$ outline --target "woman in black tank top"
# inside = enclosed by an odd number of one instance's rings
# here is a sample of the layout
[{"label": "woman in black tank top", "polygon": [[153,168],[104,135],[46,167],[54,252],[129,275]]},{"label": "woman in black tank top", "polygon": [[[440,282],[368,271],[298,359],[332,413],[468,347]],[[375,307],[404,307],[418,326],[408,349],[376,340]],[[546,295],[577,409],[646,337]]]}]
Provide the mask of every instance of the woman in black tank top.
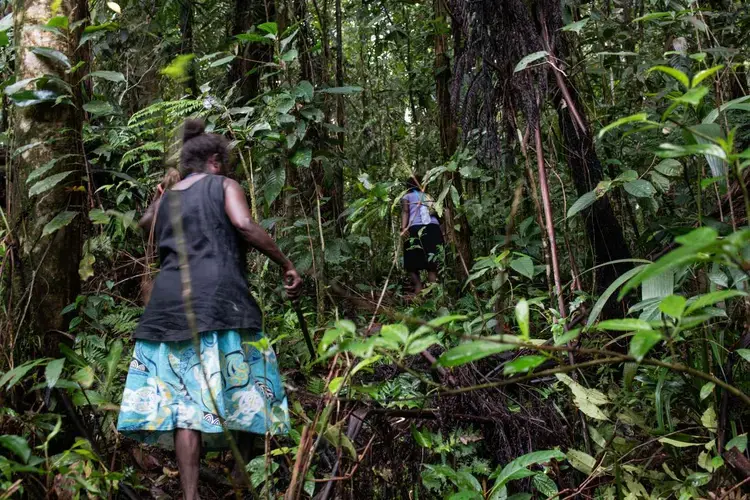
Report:
[{"label": "woman in black tank top", "polygon": [[[117,427],[125,435],[147,443],[175,449],[185,500],[198,499],[199,450],[226,448],[223,428],[246,433],[286,433],[289,428],[288,405],[275,356],[262,331],[262,314],[248,287],[246,271],[246,251],[251,245],[284,268],[285,287],[290,298],[297,299],[302,281],[294,266],[265,231],[252,220],[244,191],[238,183],[223,176],[229,164],[228,142],[222,136],[205,133],[203,123],[189,119],[185,126],[180,160],[184,178],[154,202],[140,221],[140,226],[153,234],[158,244],[160,267],[148,304],[134,335],[136,343],[128,374]],[[183,286],[183,278],[188,275],[190,280]]]}]

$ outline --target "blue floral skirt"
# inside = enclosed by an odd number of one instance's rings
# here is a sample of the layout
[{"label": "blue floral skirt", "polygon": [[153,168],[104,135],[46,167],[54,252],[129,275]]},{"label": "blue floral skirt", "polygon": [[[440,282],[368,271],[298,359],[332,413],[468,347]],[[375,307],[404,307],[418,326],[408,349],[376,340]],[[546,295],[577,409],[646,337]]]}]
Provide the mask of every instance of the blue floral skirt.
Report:
[{"label": "blue floral skirt", "polygon": [[286,434],[289,428],[288,404],[281,379],[275,354],[263,333],[254,333],[232,330],[202,332],[200,342],[200,358],[196,355],[193,340],[174,342],[160,342],[137,340],[129,369],[119,415],[117,428],[123,435],[164,448],[174,449],[174,429],[193,429],[201,432],[203,449],[213,450],[226,448],[228,444],[224,435],[221,420],[227,430],[261,434]]}]

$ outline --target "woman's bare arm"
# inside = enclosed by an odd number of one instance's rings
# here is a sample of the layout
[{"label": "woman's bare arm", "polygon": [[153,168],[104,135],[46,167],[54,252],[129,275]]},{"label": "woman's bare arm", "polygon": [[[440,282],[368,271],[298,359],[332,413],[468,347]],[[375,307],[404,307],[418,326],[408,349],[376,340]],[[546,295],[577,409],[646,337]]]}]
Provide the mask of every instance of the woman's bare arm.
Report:
[{"label": "woman's bare arm", "polygon": [[299,293],[302,281],[293,264],[283,253],[266,231],[253,220],[250,211],[245,194],[242,188],[236,181],[229,179],[224,179],[225,210],[231,222],[246,241],[283,268],[285,275],[285,287],[290,297],[295,298]]},{"label": "woman's bare arm", "polygon": [[401,201],[401,235],[405,234],[408,229],[409,221],[409,204],[408,200],[404,197]]}]

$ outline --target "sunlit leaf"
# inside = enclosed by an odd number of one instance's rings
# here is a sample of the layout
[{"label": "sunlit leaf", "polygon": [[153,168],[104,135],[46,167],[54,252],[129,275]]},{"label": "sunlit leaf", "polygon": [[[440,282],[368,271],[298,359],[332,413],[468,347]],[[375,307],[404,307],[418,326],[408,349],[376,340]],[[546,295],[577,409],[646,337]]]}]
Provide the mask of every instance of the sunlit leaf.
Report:
[{"label": "sunlit leaf", "polygon": [[58,381],[62,372],[66,360],[65,358],[62,358],[51,361],[46,367],[45,370],[45,376],[47,387],[54,388]]},{"label": "sunlit leaf", "polygon": [[680,448],[696,446],[702,446],[704,443],[692,443],[680,441],[665,437],[661,437],[658,441],[663,444],[668,444],[672,446]]},{"label": "sunlit leaf", "polygon": [[530,321],[529,306],[528,302],[524,299],[520,299],[515,307],[515,316],[521,332],[521,337],[525,340],[529,340],[530,330]]},{"label": "sunlit leaf", "polygon": [[733,448],[737,448],[742,454],[746,451],[748,442],[748,434],[744,433],[737,436],[730,440],[726,445],[726,450],[729,450]]},{"label": "sunlit leaf", "polygon": [[631,318],[624,318],[622,319],[615,319],[602,321],[595,326],[600,330],[623,331],[629,331],[652,330],[651,325],[647,322],[639,319]]},{"label": "sunlit leaf", "polygon": [[317,90],[321,93],[332,94],[337,94],[341,95],[358,93],[364,90],[362,87],[354,86],[345,86],[341,87],[331,87]]},{"label": "sunlit leaf", "polygon": [[468,342],[459,345],[443,353],[437,361],[442,366],[449,367],[458,366],[499,353],[508,351],[514,349],[515,345],[481,340]]},{"label": "sunlit leaf", "polygon": [[536,368],[550,358],[542,355],[526,355],[518,358],[506,364],[503,368],[504,375],[513,375],[519,373],[525,373]]},{"label": "sunlit leaf", "polygon": [[690,87],[690,81],[687,75],[681,71],[677,69],[671,67],[658,65],[653,67],[648,70],[649,73],[656,71],[667,74],[671,77],[676,80],[687,89],[691,88]]},{"label": "sunlit leaf", "polygon": [[681,96],[676,98],[675,101],[688,104],[694,106],[698,106],[709,91],[707,87],[701,86],[692,88],[685,93]]},{"label": "sunlit leaf", "polygon": [[121,73],[116,71],[95,71],[88,74],[87,77],[94,78],[98,78],[114,82],[126,82],[125,76]]},{"label": "sunlit leaf", "polygon": [[534,270],[534,265],[532,259],[528,256],[524,255],[514,259],[510,263],[510,267],[516,271],[520,274],[530,279],[533,278]]},{"label": "sunlit leaf", "polygon": [[522,58],[517,64],[514,70],[514,74],[525,69],[529,66],[528,65],[543,58],[545,58],[550,54],[546,51],[539,51],[528,55]]},{"label": "sunlit leaf", "polygon": [[624,184],[623,186],[624,190],[633,196],[641,198],[649,198],[653,196],[656,192],[656,191],[651,183],[643,179],[636,179],[638,180],[631,181]]},{"label": "sunlit leaf", "polygon": [[312,161],[312,150],[309,148],[302,148],[304,149],[297,150],[291,158],[290,161],[295,165],[299,167],[309,167]]},{"label": "sunlit leaf", "polygon": [[121,7],[117,3],[112,1],[108,1],[107,3],[107,7],[108,7],[113,11],[118,14],[121,14]]},{"label": "sunlit leaf", "polygon": [[0,446],[14,453],[24,463],[28,463],[31,456],[32,451],[25,438],[17,435],[2,435],[0,438]]},{"label": "sunlit leaf", "polygon": [[712,292],[692,297],[688,303],[685,313],[689,315],[693,312],[726,300],[734,297],[747,296],[747,293],[739,290],[719,290],[721,291]]},{"label": "sunlit leaf", "polygon": [[637,359],[638,362],[642,361],[646,354],[661,340],[661,336],[660,332],[652,330],[638,330],[630,341],[629,354]]},{"label": "sunlit leaf", "polygon": [[699,72],[694,75],[692,79],[692,86],[694,87],[701,83],[704,80],[712,76],[719,71],[724,68],[724,65],[718,65],[713,67]]},{"label": "sunlit leaf", "polygon": [[50,222],[45,225],[43,229],[42,236],[47,236],[70,224],[74,218],[78,215],[78,212],[68,211],[63,211],[56,215]]},{"label": "sunlit leaf", "polygon": [[575,203],[570,207],[567,213],[567,218],[571,218],[578,213],[587,208],[596,202],[597,196],[595,191],[591,191],[586,193],[577,199]]},{"label": "sunlit leaf", "polygon": [[29,50],[33,53],[44,58],[61,64],[66,68],[70,68],[71,66],[68,56],[57,50],[46,47],[30,47]]},{"label": "sunlit leaf", "polygon": [[590,19],[588,16],[580,20],[569,24],[561,28],[562,31],[571,31],[579,34],[582,29],[586,26]]},{"label": "sunlit leaf", "polygon": [[670,295],[662,299],[659,306],[660,311],[673,318],[680,318],[685,310],[687,300],[683,297],[678,295]]},{"label": "sunlit leaf", "polygon": [[703,400],[710,396],[713,392],[715,385],[713,382],[707,382],[707,383],[703,385],[700,391],[700,399]]},{"label": "sunlit leaf", "polygon": [[31,187],[29,191],[29,196],[35,196],[43,193],[53,188],[75,171],[67,171],[65,172],[59,173],[48,177],[38,182]]},{"label": "sunlit leaf", "polygon": [[603,137],[606,133],[616,128],[620,127],[629,123],[652,123],[648,118],[648,113],[639,113],[624,117],[619,119],[613,122],[601,129],[598,135],[599,138]]}]

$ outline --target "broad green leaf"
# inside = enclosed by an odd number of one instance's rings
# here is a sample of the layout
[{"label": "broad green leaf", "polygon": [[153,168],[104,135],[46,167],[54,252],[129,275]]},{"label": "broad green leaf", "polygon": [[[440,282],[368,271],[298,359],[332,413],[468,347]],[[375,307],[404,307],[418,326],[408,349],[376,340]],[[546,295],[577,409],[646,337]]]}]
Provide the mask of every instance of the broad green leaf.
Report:
[{"label": "broad green leaf", "polygon": [[314,90],[313,86],[310,82],[306,80],[302,80],[297,84],[296,91],[296,97],[303,97],[305,102],[311,102],[313,98],[314,94]]},{"label": "broad green leaf", "polygon": [[579,34],[582,29],[586,26],[590,19],[588,16],[580,20],[569,24],[561,28],[562,31],[571,31]]},{"label": "broad green leaf", "polygon": [[62,372],[66,359],[67,358],[62,358],[51,361],[46,367],[45,370],[45,376],[47,387],[54,388],[58,381]]},{"label": "broad green leaf", "polygon": [[554,338],[554,345],[558,346],[566,344],[576,339],[580,334],[582,330],[581,328],[575,328],[568,331]]},{"label": "broad green leaf", "polygon": [[297,150],[290,160],[293,164],[299,167],[309,167],[311,163],[312,159],[312,150],[309,148],[302,148],[304,149]]},{"label": "broad green leaf", "polygon": [[357,460],[357,455],[356,450],[350,439],[346,435],[339,427],[333,425],[329,425],[323,434],[323,438],[336,449],[341,448],[347,451],[353,460]]},{"label": "broad green leaf", "polygon": [[403,345],[407,343],[409,335],[409,330],[407,326],[403,324],[393,324],[382,326],[380,333],[381,337],[393,342]]},{"label": "broad green leaf", "polygon": [[25,438],[17,435],[2,435],[0,438],[0,445],[18,456],[24,464],[28,463],[31,456],[31,449]]},{"label": "broad green leaf", "polygon": [[515,316],[521,332],[521,336],[524,340],[528,340],[530,335],[530,319],[529,306],[528,302],[524,299],[520,299],[515,307]]},{"label": "broad green leaf", "polygon": [[629,331],[652,330],[651,325],[647,322],[639,319],[631,318],[625,318],[621,319],[616,319],[601,321],[595,326],[600,330],[623,331]]},{"label": "broad green leaf", "polygon": [[458,321],[463,321],[469,318],[465,315],[444,315],[446,316],[441,316],[433,319],[428,322],[428,325],[434,327],[440,327],[446,324],[451,323]]},{"label": "broad green leaf", "polygon": [[587,320],[587,326],[591,327],[597,319],[609,299],[620,286],[647,266],[643,265],[640,265],[624,273],[615,280],[610,285],[602,294],[592,308],[592,309]]},{"label": "broad green leaf", "polygon": [[586,193],[580,197],[576,201],[568,210],[566,218],[570,218],[587,208],[596,202],[597,196],[595,190],[590,192]]},{"label": "broad green leaf", "polygon": [[503,369],[504,375],[511,375],[519,373],[525,373],[535,368],[545,362],[548,358],[542,355],[526,355],[518,358],[506,364]]},{"label": "broad green leaf", "polygon": [[664,298],[663,298],[659,305],[660,311],[669,316],[676,319],[680,318],[685,310],[687,300],[683,297],[678,295],[670,295]]},{"label": "broad green leaf", "polygon": [[704,443],[690,443],[682,441],[675,440],[670,438],[662,437],[658,441],[663,444],[668,444],[675,447],[680,448],[690,447],[695,446],[703,446]]},{"label": "broad green leaf", "polygon": [[705,411],[701,417],[701,422],[703,426],[712,431],[715,431],[717,427],[717,418],[716,413],[713,406],[709,406]]},{"label": "broad green leaf", "polygon": [[520,274],[530,279],[533,278],[534,269],[534,265],[532,259],[528,256],[524,255],[514,259],[510,263],[510,267],[516,271]]},{"label": "broad green leaf", "polygon": [[63,211],[55,216],[50,222],[45,225],[43,229],[42,236],[47,236],[51,234],[68,225],[78,214],[78,212],[67,211]]},{"label": "broad green leaf", "polygon": [[[750,349],[736,349],[738,350],[733,351],[745,360],[745,361],[750,362]],[[2,385],[1,383],[0,386]]]},{"label": "broad green leaf", "polygon": [[513,350],[516,346],[509,344],[505,344],[488,341],[480,340],[478,341],[473,341],[458,345],[442,354],[438,360],[438,362],[441,366],[448,367],[458,366],[499,353]]},{"label": "broad green leaf", "polygon": [[732,100],[711,111],[706,116],[702,121],[703,124],[709,123],[713,123],[718,117],[720,112],[727,111],[733,109],[747,109],[742,107],[746,101],[750,100],[750,94],[742,97]]},{"label": "broad green leaf", "polygon": [[653,67],[648,70],[649,73],[656,71],[664,73],[676,80],[687,89],[691,88],[690,87],[690,82],[688,77],[686,74],[679,70],[671,67],[658,65]]},{"label": "broad green leaf", "polygon": [[653,263],[649,265],[641,272],[628,281],[622,289],[619,295],[620,298],[624,297],[628,292],[646,280],[662,273],[672,268],[697,259],[699,252],[704,252],[708,250],[713,246],[717,244],[718,233],[712,228],[706,227],[702,227],[691,231],[691,232],[676,239],[682,246],[668,253]]},{"label": "broad green leaf", "polygon": [[286,182],[286,168],[280,167],[270,171],[266,180],[266,182],[263,188],[264,198],[269,206],[275,201],[282,191]]},{"label": "broad green leaf", "polygon": [[636,171],[631,169],[632,170],[627,170],[623,172],[619,175],[617,176],[616,181],[628,182],[637,180],[639,177],[638,173]]},{"label": "broad green leaf", "polygon": [[692,88],[685,93],[681,96],[675,99],[676,102],[685,103],[691,105],[695,107],[699,105],[704,97],[705,97],[709,90],[707,87],[701,86]]},{"label": "broad green leaf", "polygon": [[748,442],[748,434],[744,433],[735,437],[729,441],[726,445],[726,450],[729,450],[733,448],[737,448],[742,454],[746,451]]},{"label": "broad green leaf", "polygon": [[432,448],[432,444],[431,435],[429,430],[426,430],[424,433],[420,432],[412,423],[411,428],[411,433],[416,443],[420,446],[428,449]]},{"label": "broad green leaf", "polygon": [[652,330],[640,330],[635,333],[630,342],[629,353],[631,356],[635,357],[638,362],[642,361],[645,356],[650,350],[655,345],[661,340],[661,336],[660,332]]},{"label": "broad green leaf", "polygon": [[211,62],[209,65],[210,69],[216,67],[223,66],[233,61],[236,57],[237,56],[231,55],[230,55]]},{"label": "broad green leaf", "polygon": [[611,123],[600,130],[598,136],[600,138],[604,136],[609,131],[622,126],[629,123],[652,123],[648,118],[648,113],[639,113],[624,117],[619,119]]},{"label": "broad green leaf", "polygon": [[627,192],[633,196],[641,198],[649,198],[653,196],[656,192],[656,191],[651,183],[643,179],[639,179],[625,183],[623,186],[626,192]]},{"label": "broad green leaf", "polygon": [[106,392],[111,386],[117,373],[117,366],[121,359],[123,350],[123,343],[120,339],[116,339],[112,343],[104,363],[105,367],[105,379],[104,392]]},{"label": "broad green leaf", "polygon": [[543,58],[545,58],[550,54],[546,51],[539,51],[528,55],[522,58],[517,64],[514,70],[514,74],[527,68],[530,63],[537,61]]},{"label": "broad green leaf", "polygon": [[112,104],[106,101],[96,100],[95,101],[91,101],[83,105],[83,109],[87,112],[95,116],[103,116],[112,114],[116,111]]},{"label": "broad green leaf", "polygon": [[700,400],[704,400],[712,394],[715,387],[715,384],[712,382],[707,382],[707,383],[703,385],[700,391]]},{"label": "broad green leaf", "polygon": [[32,369],[41,364],[48,361],[48,357],[39,359],[28,361],[6,372],[0,379],[0,388],[1,388],[7,385],[6,389],[8,390],[11,388],[20,380]]},{"label": "broad green leaf", "polygon": [[308,106],[299,111],[301,115],[308,120],[310,120],[315,122],[319,122],[323,120],[325,116],[322,110],[316,107],[312,106]]},{"label": "broad green leaf", "polygon": [[546,463],[552,460],[563,460],[567,456],[559,450],[540,450],[523,455],[513,460],[501,469],[499,468],[490,475],[490,479],[495,479],[495,487],[505,485],[512,480],[535,474],[535,473],[528,474],[528,467],[539,464]]},{"label": "broad green leaf", "polygon": [[95,376],[93,368],[90,366],[85,366],[80,369],[72,375],[71,380],[79,384],[82,388],[87,389],[91,387],[94,381]]},{"label": "broad green leaf", "polygon": [[670,180],[657,172],[651,171],[649,173],[651,180],[652,185],[654,185],[657,190],[662,193],[667,193],[670,188]]},{"label": "broad green leaf", "polygon": [[597,420],[608,420],[607,415],[598,407],[609,402],[608,398],[602,393],[595,389],[590,389],[583,386],[575,381],[567,375],[558,373],[555,377],[569,387],[574,396],[574,404],[586,415]]},{"label": "broad green leaf", "polygon": [[692,86],[694,87],[701,83],[704,80],[712,76],[719,71],[724,68],[724,65],[718,65],[713,67],[699,72],[693,76],[692,81]]},{"label": "broad green leaf", "polygon": [[410,340],[407,346],[406,353],[408,355],[413,355],[418,354],[426,350],[433,345],[438,343],[439,339],[437,335],[433,334],[428,335],[419,337],[415,339],[410,339]]},{"label": "broad green leaf", "polygon": [[118,14],[121,14],[121,7],[116,2],[112,1],[108,1],[107,3],[107,7],[108,7],[113,11]]},{"label": "broad green leaf", "polygon": [[126,82],[125,76],[121,73],[116,71],[95,71],[85,76],[88,78],[99,78],[110,81],[115,82]]},{"label": "broad green leaf", "polygon": [[258,29],[265,32],[269,34],[276,35],[278,34],[278,27],[277,23],[273,22],[266,22],[257,26]]},{"label": "broad green leaf", "polygon": [[33,53],[37,55],[53,61],[57,62],[61,64],[67,68],[71,68],[70,62],[67,56],[61,52],[57,50],[46,47],[30,47],[29,50]]},{"label": "broad green leaf", "polygon": [[362,87],[354,86],[344,86],[342,87],[331,87],[317,90],[321,93],[343,95],[348,94],[352,94],[361,92],[364,90]]},{"label": "broad green leaf", "polygon": [[654,168],[660,173],[668,177],[677,177],[681,176],[683,171],[683,167],[681,163],[675,159],[669,158],[663,160],[658,164]]},{"label": "broad green leaf", "polygon": [[569,449],[566,453],[566,458],[573,468],[585,474],[589,475],[593,472],[596,465],[596,459],[585,452],[573,449]]},{"label": "broad green leaf", "polygon": [[533,476],[532,480],[532,484],[535,489],[545,498],[556,497],[558,493],[558,488],[556,484],[550,477],[543,473],[538,473]]},{"label": "broad green leaf", "polygon": [[[47,27],[60,28],[64,30],[68,28],[69,24],[69,20],[67,16],[55,16],[50,19],[46,24]],[[2,30],[2,27],[0,27],[0,30]]]},{"label": "broad green leaf", "polygon": [[715,144],[701,144],[679,145],[675,145],[668,143],[664,143],[659,146],[657,153],[658,157],[667,158],[675,158],[700,154],[713,156],[720,159],[725,160],[727,159],[726,152],[719,146]]},{"label": "broad green leaf", "polygon": [[689,302],[685,313],[689,315],[694,311],[698,311],[708,306],[712,306],[718,302],[722,302],[728,299],[741,296],[747,296],[747,293],[739,290],[721,290],[719,291],[713,292],[692,297]]},{"label": "broad green leaf", "polygon": [[17,93],[21,91],[27,87],[31,83],[40,79],[38,78],[29,78],[20,80],[11,85],[7,86],[4,90],[5,95],[12,95]]},{"label": "broad green leaf", "polygon": [[298,56],[298,51],[295,49],[290,49],[290,50],[286,52],[281,56],[281,60],[285,62],[290,62],[295,60]]},{"label": "broad green leaf", "polygon": [[83,281],[86,281],[90,278],[94,276],[94,271],[93,266],[96,261],[95,257],[90,251],[86,251],[81,258],[78,271],[80,279]]},{"label": "broad green leaf", "polygon": [[257,123],[252,126],[249,132],[249,136],[253,136],[258,132],[267,131],[271,130],[271,128],[270,124],[266,121],[262,121]]},{"label": "broad green leaf", "polygon": [[170,64],[161,70],[161,74],[178,82],[186,81],[189,77],[189,67],[195,56],[194,54],[183,54],[175,57]]}]

